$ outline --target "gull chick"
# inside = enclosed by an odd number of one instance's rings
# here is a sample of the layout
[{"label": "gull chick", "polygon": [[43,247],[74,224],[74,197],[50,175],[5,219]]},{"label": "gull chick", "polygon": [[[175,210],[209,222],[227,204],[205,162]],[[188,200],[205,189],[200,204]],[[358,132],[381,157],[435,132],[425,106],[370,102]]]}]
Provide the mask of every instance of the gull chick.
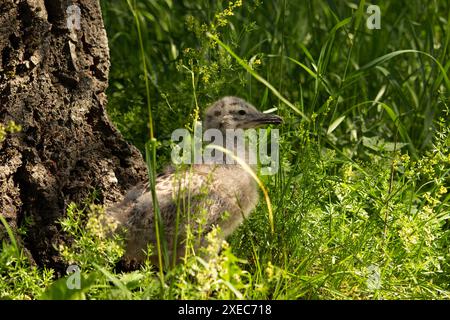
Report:
[{"label": "gull chick", "polygon": [[[249,173],[238,164],[214,164],[195,164],[184,170],[169,169],[157,177],[155,187],[169,255],[170,261],[175,257],[177,261],[185,255],[187,228],[192,233],[197,248],[205,245],[205,235],[216,226],[220,227],[220,236],[224,238],[230,235],[250,213],[258,203],[258,191],[256,183]],[[148,187],[137,186],[128,193],[122,202],[106,210],[118,223],[119,227],[126,229],[126,244],[124,260],[127,265],[139,265],[145,260],[147,247],[150,243],[155,249],[157,244],[155,225],[154,207],[151,193]],[[259,127],[268,124],[280,124],[283,120],[277,116],[260,112],[253,105],[238,97],[227,96],[213,103],[206,111],[203,123],[204,129],[219,129],[224,135],[227,129],[246,129]],[[156,250],[153,250],[150,259],[155,265],[158,260]]]}]

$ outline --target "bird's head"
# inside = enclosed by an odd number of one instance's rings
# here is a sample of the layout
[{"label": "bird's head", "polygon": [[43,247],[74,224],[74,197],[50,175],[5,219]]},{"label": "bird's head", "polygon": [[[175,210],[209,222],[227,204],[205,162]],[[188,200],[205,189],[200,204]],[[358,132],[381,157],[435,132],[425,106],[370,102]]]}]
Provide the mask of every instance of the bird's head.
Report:
[{"label": "bird's head", "polygon": [[218,129],[224,132],[227,129],[243,129],[256,128],[266,124],[278,124],[282,123],[282,118],[278,116],[261,112],[252,105],[241,98],[230,96],[226,96],[212,104],[206,111],[204,121],[204,125],[205,129]]}]

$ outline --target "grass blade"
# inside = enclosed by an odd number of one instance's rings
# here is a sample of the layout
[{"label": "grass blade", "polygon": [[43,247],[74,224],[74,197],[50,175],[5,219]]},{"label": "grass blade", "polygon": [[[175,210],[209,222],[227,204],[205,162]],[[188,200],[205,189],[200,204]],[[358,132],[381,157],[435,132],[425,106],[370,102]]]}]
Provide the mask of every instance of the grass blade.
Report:
[{"label": "grass blade", "polygon": [[281,101],[287,105],[304,119],[308,122],[310,122],[310,120],[305,114],[292,104],[292,103],[282,96],[280,92],[275,88],[265,79],[261,76],[254,70],[229,47],[225,44],[216,36],[210,33],[207,33],[207,36],[216,42],[224,49],[248,72],[257,80],[263,84],[275,94]]}]

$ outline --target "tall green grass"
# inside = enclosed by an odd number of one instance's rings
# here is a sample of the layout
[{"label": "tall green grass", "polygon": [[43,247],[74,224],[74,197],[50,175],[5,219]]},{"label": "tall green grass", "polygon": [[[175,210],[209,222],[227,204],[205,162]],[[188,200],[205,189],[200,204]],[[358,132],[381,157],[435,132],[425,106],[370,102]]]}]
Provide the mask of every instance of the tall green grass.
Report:
[{"label": "tall green grass", "polygon": [[[187,124],[178,116],[192,114],[197,100],[200,106],[205,107],[220,96],[230,94],[242,96],[262,109],[276,107],[286,121],[282,131],[282,167],[275,179],[265,179],[274,208],[275,234],[267,232],[267,215],[263,204],[230,240],[233,253],[247,261],[243,268],[251,274],[246,298],[416,298],[446,296],[446,270],[448,262],[446,253],[448,197],[444,191],[448,181],[448,163],[444,159],[449,147],[445,145],[446,120],[448,107],[449,31],[448,2],[431,2],[425,5],[417,1],[405,3],[390,1],[380,2],[382,25],[381,30],[370,30],[365,27],[367,3],[347,1],[312,1],[298,2],[280,1],[208,2],[142,2],[137,3],[143,22],[149,27],[145,53],[152,65],[155,114],[162,146],[171,129]],[[117,37],[112,47],[112,61],[124,58],[120,50],[133,47],[132,38]],[[119,10],[120,5],[106,6],[106,21],[110,14],[126,21],[127,12]],[[366,284],[374,269],[382,287],[372,290]],[[110,104],[113,113],[127,107],[116,105],[113,98]],[[117,35],[116,24],[108,28],[110,36]],[[159,148],[159,158],[163,164],[166,150]],[[442,171],[436,172],[437,153]],[[267,281],[268,269],[276,279]],[[182,70],[195,73],[193,88],[191,75]],[[113,76],[111,82],[119,80]]]}]

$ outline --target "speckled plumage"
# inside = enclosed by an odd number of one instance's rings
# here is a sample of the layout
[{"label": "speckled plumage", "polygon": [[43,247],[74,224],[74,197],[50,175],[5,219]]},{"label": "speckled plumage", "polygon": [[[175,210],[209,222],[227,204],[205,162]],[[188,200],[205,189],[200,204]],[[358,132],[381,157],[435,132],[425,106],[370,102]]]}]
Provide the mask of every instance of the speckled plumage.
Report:
[{"label": "speckled plumage", "polygon": [[[176,259],[184,257],[186,229],[189,225],[196,239],[200,239],[196,246],[202,246],[204,237],[216,224],[221,230],[221,236],[225,238],[233,232],[255,207],[258,201],[258,192],[256,182],[239,164],[203,164],[193,165],[186,170],[175,171],[171,168],[156,178],[156,192],[167,241],[170,259],[172,259],[176,229],[176,219],[178,213],[179,217]],[[151,193],[146,186],[137,186],[128,193],[122,202],[107,211],[127,230],[125,260],[140,264],[145,258],[146,249],[148,244],[156,244],[153,203]],[[212,105],[206,112],[204,123],[205,128],[216,128],[224,132],[227,129],[250,128],[269,123],[280,123],[282,118],[261,113],[254,107],[240,98],[234,97],[224,97]],[[155,264],[156,255],[150,258]]]}]

